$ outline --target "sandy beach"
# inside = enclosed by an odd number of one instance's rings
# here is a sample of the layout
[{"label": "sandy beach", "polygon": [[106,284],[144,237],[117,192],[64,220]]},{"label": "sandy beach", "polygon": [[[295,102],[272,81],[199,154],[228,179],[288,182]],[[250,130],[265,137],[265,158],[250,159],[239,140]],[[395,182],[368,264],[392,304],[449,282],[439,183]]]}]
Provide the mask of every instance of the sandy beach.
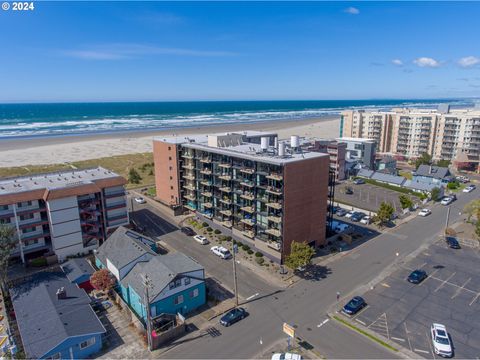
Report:
[{"label": "sandy beach", "polygon": [[[4,140],[0,141],[0,167],[8,167],[34,165],[46,165],[93,159],[117,155],[152,152],[152,139],[156,136],[167,136],[172,135],[172,131],[150,131],[148,132],[137,132],[58,137],[21,139]],[[280,139],[287,138],[291,135],[297,135],[308,138],[314,137],[325,138],[339,137],[339,115],[312,119],[289,121],[273,121],[249,124],[233,124],[225,126],[215,126],[192,128],[186,128],[182,130],[175,130],[175,134],[184,136],[202,133],[227,132],[246,130],[273,131],[277,132]]]}]

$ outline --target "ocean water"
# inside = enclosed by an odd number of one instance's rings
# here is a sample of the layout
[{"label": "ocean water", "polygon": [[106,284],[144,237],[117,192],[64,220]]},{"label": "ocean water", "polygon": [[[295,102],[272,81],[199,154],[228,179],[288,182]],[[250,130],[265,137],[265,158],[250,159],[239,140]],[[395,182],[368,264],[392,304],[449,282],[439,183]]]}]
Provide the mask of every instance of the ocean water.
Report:
[{"label": "ocean water", "polygon": [[197,102],[128,102],[106,103],[46,103],[24,104],[0,104],[0,138],[79,135],[83,134],[102,133],[171,129],[173,131],[179,128],[238,123],[250,123],[266,121],[298,120],[337,114],[344,109],[374,108],[385,109],[397,106],[418,107],[435,107],[439,104],[448,102],[454,106],[473,106],[472,100],[438,100],[329,100],[307,101],[219,101]]}]

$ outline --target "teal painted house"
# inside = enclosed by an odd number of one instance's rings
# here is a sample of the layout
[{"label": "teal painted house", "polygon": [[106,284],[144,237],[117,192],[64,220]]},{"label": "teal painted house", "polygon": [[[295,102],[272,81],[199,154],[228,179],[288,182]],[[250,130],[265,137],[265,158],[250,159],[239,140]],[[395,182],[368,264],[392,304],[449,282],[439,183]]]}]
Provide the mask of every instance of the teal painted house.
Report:
[{"label": "teal painted house", "polygon": [[150,316],[154,318],[165,313],[186,315],[206,303],[206,289],[204,268],[193,259],[179,252],[160,255],[155,252],[152,246],[153,240],[127,229],[119,227],[96,252],[96,263],[99,268],[107,268],[118,280],[117,291],[141,320],[146,321],[145,290],[143,280],[146,276],[149,281],[149,301]]}]

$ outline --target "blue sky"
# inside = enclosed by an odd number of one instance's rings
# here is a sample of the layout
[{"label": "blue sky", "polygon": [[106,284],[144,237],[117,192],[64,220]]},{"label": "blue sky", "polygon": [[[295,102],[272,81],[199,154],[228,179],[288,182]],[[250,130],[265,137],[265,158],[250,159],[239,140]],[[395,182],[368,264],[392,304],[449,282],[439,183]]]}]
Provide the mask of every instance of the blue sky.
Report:
[{"label": "blue sky", "polygon": [[209,100],[421,98],[478,96],[480,89],[480,31],[478,26],[479,2],[425,2],[309,2],[301,3],[279,2],[193,2],[35,2],[35,11],[27,12],[0,11],[0,102],[39,101]]}]

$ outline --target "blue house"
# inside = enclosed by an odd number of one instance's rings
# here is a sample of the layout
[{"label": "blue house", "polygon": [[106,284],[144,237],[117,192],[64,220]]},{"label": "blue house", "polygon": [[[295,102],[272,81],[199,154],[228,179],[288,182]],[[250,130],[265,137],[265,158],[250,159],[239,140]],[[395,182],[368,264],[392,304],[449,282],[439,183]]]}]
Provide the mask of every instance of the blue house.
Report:
[{"label": "blue house", "polygon": [[434,185],[439,187],[447,184],[453,180],[453,179],[449,170],[447,167],[441,167],[428,165],[420,165],[416,172],[413,173],[412,182],[419,183],[429,184]]},{"label": "blue house", "polygon": [[106,331],[90,305],[90,299],[84,290],[69,281],[63,271],[45,272],[35,274],[26,282],[10,289],[10,293],[22,342],[27,358],[42,359],[84,359],[100,351],[102,347],[102,336]]},{"label": "blue house", "polygon": [[145,322],[147,315],[145,301],[145,290],[144,279],[149,279],[149,301],[150,317],[154,318],[164,313],[173,314],[179,313],[185,315],[206,303],[206,289],[204,268],[190,257],[178,252],[160,255],[152,251],[151,244],[152,240],[132,231],[119,227],[96,252],[96,263],[101,268],[107,268],[118,280],[118,291],[125,302],[128,303],[137,316]]}]

